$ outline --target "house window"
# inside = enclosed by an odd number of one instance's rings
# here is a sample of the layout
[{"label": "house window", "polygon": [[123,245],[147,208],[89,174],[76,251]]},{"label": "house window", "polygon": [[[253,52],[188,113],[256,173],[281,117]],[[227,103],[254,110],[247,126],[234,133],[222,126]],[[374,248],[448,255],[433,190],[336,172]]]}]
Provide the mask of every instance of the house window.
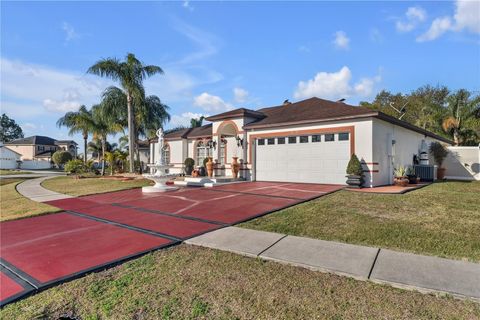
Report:
[{"label": "house window", "polygon": [[339,133],[338,136],[338,140],[341,141],[348,141],[349,139],[349,133]]},{"label": "house window", "polygon": [[334,134],[325,134],[325,140],[326,142],[335,141],[334,136]]},{"label": "house window", "polygon": [[41,145],[37,146],[37,150],[40,151],[44,151],[45,150],[45,146],[39,146]]},{"label": "house window", "polygon": [[309,141],[308,136],[300,136],[300,143],[308,143]]},{"label": "house window", "polygon": [[312,142],[321,142],[321,135],[312,135]]},{"label": "house window", "polygon": [[270,145],[276,144],[275,143],[275,139],[274,138],[270,138],[267,140],[267,144]]},{"label": "house window", "polygon": [[280,137],[278,138],[277,139],[277,144],[285,144],[285,137]]},{"label": "house window", "polygon": [[203,166],[203,162],[207,157],[211,157],[212,155],[212,149],[206,146],[206,145],[203,141],[199,141],[197,144],[196,149],[196,156],[197,160],[196,162],[198,166]]},{"label": "house window", "polygon": [[290,144],[294,144],[298,141],[297,140],[296,138],[298,137],[288,137],[288,143]]},{"label": "house window", "polygon": [[265,145],[265,139],[258,139],[258,145]]},{"label": "house window", "polygon": [[162,152],[163,162],[166,164],[170,164],[170,149],[169,145],[165,145],[163,148]]},{"label": "house window", "polygon": [[221,138],[220,149],[220,157],[219,162],[222,166],[223,165],[225,164],[226,152],[226,143],[227,143],[226,139]]}]

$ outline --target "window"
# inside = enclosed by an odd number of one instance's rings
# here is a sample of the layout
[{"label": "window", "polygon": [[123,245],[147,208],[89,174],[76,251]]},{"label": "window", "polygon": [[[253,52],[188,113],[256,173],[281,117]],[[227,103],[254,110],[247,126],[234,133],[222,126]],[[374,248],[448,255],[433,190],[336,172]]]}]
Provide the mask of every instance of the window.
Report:
[{"label": "window", "polygon": [[265,139],[259,139],[258,141],[258,145],[265,145]]},{"label": "window", "polygon": [[285,144],[285,137],[280,137],[278,138],[277,139],[277,144]]},{"label": "window", "polygon": [[226,139],[222,138],[221,140],[220,147],[220,157],[219,162],[222,166],[223,165],[225,164],[226,152],[226,143],[227,143]]},{"label": "window", "polygon": [[296,138],[298,137],[288,137],[288,143],[291,144],[295,144],[297,139]]},{"label": "window", "polygon": [[348,141],[349,139],[349,133],[339,133],[338,136],[338,140],[341,141]]},{"label": "window", "polygon": [[276,144],[275,143],[275,139],[274,138],[270,138],[267,140],[267,144],[270,145]]},{"label": "window", "polygon": [[325,141],[327,142],[331,141],[335,141],[334,136],[334,134],[325,134]]},{"label": "window", "polygon": [[196,149],[196,164],[199,166],[203,166],[203,162],[205,158],[213,156],[212,155],[212,149],[206,146],[206,145],[203,141],[199,141],[197,144]]},{"label": "window", "polygon": [[308,143],[309,141],[308,136],[300,136],[300,143]]},{"label": "window", "polygon": [[312,142],[321,142],[321,135],[312,135]]},{"label": "window", "polygon": [[166,164],[170,164],[170,149],[169,145],[164,145],[162,152],[163,163]]}]

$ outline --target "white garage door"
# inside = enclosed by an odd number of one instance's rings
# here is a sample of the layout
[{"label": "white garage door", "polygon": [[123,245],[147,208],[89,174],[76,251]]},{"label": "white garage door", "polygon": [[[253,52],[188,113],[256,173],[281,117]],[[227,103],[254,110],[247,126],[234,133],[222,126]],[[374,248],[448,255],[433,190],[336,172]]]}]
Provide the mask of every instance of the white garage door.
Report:
[{"label": "white garage door", "polygon": [[345,176],[346,167],[350,158],[350,138],[349,133],[337,133],[331,134],[277,137],[273,138],[257,139],[256,152],[256,181],[274,181],[341,184],[345,184],[346,180]]}]

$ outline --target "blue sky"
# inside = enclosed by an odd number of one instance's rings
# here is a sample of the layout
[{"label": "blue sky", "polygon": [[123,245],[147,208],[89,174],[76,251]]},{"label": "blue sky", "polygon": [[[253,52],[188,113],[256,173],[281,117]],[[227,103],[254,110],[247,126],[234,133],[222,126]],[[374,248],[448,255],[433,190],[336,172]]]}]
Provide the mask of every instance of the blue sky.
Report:
[{"label": "blue sky", "polygon": [[344,98],[352,104],[371,99],[382,89],[406,93],[424,84],[442,84],[454,89],[480,90],[480,2],[257,2],[1,2],[1,109],[23,126],[26,135],[43,134],[59,139],[67,138],[67,129],[56,129],[55,122],[64,112],[76,109],[81,103],[90,106],[99,101],[101,92],[112,82],[85,73],[88,67],[102,57],[124,57],[128,51],[134,53],[145,63],[160,65],[166,73],[146,81],[147,94],[156,94],[171,108],[172,121],[168,126],[185,124],[191,116],[215,114],[236,107],[256,108],[280,104],[285,98],[294,101],[313,96],[334,100]]}]

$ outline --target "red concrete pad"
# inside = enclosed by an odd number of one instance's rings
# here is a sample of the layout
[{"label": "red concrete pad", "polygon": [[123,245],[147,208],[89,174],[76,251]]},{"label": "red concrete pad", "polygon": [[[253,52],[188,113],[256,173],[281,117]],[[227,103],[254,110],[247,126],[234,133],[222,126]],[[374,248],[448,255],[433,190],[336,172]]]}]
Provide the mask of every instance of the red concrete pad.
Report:
[{"label": "red concrete pad", "polygon": [[1,236],[0,255],[2,259],[24,272],[43,284],[62,280],[78,273],[86,272],[147,251],[173,243],[169,240],[155,236],[64,213],[49,215],[13,221],[1,225],[2,232]]},{"label": "red concrete pad", "polygon": [[116,206],[103,205],[93,208],[79,209],[77,212],[104,219],[160,233],[183,239],[191,237],[209,231],[219,228],[221,226],[213,224],[197,221],[189,220],[179,217],[174,217],[158,214],[139,211],[134,209],[124,208]]},{"label": "red concrete pad", "polygon": [[281,187],[284,188],[293,189],[307,191],[311,191],[326,192],[326,193],[339,190],[344,188],[345,186],[344,185],[326,184],[319,184],[299,183],[290,183],[289,185]]},{"label": "red concrete pad", "polygon": [[158,194],[150,193],[143,193],[141,188],[137,188],[135,189],[125,190],[114,192],[104,193],[84,196],[79,199],[101,203],[117,203],[134,200],[141,199],[147,199],[152,198],[158,196]]},{"label": "red concrete pad", "polygon": [[335,185],[306,184],[295,184],[284,184],[267,188],[255,190],[254,193],[259,194],[273,196],[280,196],[299,199],[306,200],[314,198],[330,192],[338,190],[344,187],[343,186]]},{"label": "red concrete pad", "polygon": [[169,213],[174,213],[181,209],[185,208],[198,202],[197,201],[188,199],[185,197],[161,196],[156,197],[152,198],[147,201],[143,200],[138,200],[122,202],[122,206],[123,205],[152,210]]},{"label": "red concrete pad", "polygon": [[229,191],[236,192],[255,192],[256,190],[269,188],[272,187],[285,184],[289,184],[287,183],[271,182],[243,182],[239,183],[234,183],[220,186],[216,186],[212,188],[215,190]]},{"label": "red concrete pad", "polygon": [[99,205],[98,204],[98,203],[91,201],[85,200],[81,198],[66,198],[68,199],[64,199],[51,201],[44,202],[48,204],[64,210],[77,210],[75,209],[90,207]]},{"label": "red concrete pad", "polygon": [[298,200],[285,198],[278,198],[259,196],[244,194],[237,194],[236,196],[226,199],[223,201],[207,201],[201,202],[178,213],[179,215],[192,217],[225,223],[236,223],[273,211],[298,203]]},{"label": "red concrete pad", "polygon": [[3,304],[6,299],[8,299],[20,294],[26,291],[24,287],[18,283],[17,282],[2,271],[0,271],[0,304]]},{"label": "red concrete pad", "polygon": [[220,193],[218,192],[212,191],[212,188],[200,188],[196,187],[194,188],[185,188],[176,192],[168,192],[161,195],[161,197],[171,197],[191,201],[219,200],[221,200],[229,196],[237,194],[233,192],[224,192]]}]

